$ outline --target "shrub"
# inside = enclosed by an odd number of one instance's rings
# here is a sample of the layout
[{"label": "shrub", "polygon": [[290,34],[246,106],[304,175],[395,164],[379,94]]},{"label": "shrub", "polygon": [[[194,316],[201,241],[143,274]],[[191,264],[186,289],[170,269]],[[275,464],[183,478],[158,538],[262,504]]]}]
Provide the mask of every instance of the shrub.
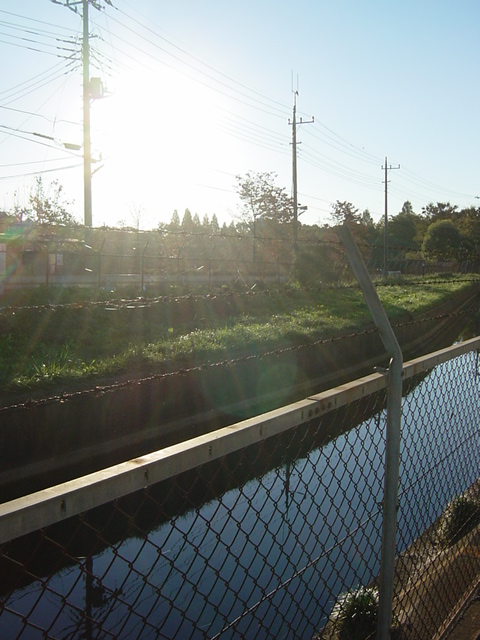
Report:
[{"label": "shrub", "polygon": [[340,595],[332,611],[332,617],[335,621],[339,640],[366,640],[375,636],[378,616],[378,605],[379,601],[378,590],[376,587],[360,587],[354,591]]},{"label": "shrub", "polygon": [[465,496],[459,496],[449,503],[441,519],[438,531],[439,542],[444,546],[450,546],[456,543],[476,526],[480,523],[480,508],[477,501]]}]

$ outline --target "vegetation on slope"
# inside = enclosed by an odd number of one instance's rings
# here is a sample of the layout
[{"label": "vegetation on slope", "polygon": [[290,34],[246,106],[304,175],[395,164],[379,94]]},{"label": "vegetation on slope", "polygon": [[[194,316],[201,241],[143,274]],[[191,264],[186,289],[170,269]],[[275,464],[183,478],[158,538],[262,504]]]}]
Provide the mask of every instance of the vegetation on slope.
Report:
[{"label": "vegetation on slope", "polygon": [[[243,354],[260,353],[295,345],[310,344],[322,339],[351,333],[372,325],[369,313],[358,287],[335,287],[315,289],[285,287],[270,291],[224,288],[213,294],[184,295],[178,290],[156,298],[101,300],[107,294],[91,290],[49,289],[19,292],[2,300],[0,311],[0,383],[3,396],[21,392],[44,392],[59,386],[68,388],[110,376],[137,375],[159,371],[173,371],[183,367],[227,360]],[[438,307],[453,295],[473,286],[471,279],[454,278],[429,282],[411,278],[392,281],[378,288],[379,295],[392,323],[418,316]]]}]

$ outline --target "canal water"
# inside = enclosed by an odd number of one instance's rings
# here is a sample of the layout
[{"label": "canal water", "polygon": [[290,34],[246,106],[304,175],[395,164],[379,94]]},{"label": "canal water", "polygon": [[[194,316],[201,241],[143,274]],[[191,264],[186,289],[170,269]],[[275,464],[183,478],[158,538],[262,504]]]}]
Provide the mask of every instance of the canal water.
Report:
[{"label": "canal water", "polygon": [[[165,488],[144,498],[155,513],[147,518],[135,512],[125,533],[112,534],[103,511],[93,525],[86,518],[62,536],[62,543],[48,543],[52,558],[43,558],[42,568],[33,569],[35,554],[44,554],[44,534],[19,545],[15,552],[25,566],[13,580],[6,567],[0,575],[0,638],[134,638],[311,639],[325,624],[338,595],[358,585],[371,583],[379,573],[386,411],[379,407],[363,419],[335,425],[322,445],[305,446],[305,439],[296,456],[287,446],[271,468],[236,485],[187,507],[179,497],[176,514],[171,497],[165,507]],[[402,443],[400,479],[398,552],[402,552],[438,518],[450,500],[478,479],[480,440],[479,382],[476,352],[439,366],[411,385],[403,400]],[[74,536],[96,541],[84,544],[85,553],[72,551]],[[118,512],[122,505],[112,505],[108,513]],[[14,555],[6,544],[3,555]],[[264,449],[249,456],[267,455]]]}]

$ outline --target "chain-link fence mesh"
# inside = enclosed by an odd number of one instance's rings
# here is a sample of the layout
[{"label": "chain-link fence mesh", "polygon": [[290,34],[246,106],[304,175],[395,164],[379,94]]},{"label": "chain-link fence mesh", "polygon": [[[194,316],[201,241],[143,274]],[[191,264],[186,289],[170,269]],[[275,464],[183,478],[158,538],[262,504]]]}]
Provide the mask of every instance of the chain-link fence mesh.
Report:
[{"label": "chain-link fence mesh", "polygon": [[[58,523],[12,539],[0,546],[0,638],[174,638],[191,639],[238,638],[339,639],[375,637],[382,528],[386,402],[382,392],[250,445],[228,455]],[[398,638],[432,638],[443,626],[480,575],[477,492],[480,461],[477,351],[472,351],[405,381],[394,605],[394,624]]]}]

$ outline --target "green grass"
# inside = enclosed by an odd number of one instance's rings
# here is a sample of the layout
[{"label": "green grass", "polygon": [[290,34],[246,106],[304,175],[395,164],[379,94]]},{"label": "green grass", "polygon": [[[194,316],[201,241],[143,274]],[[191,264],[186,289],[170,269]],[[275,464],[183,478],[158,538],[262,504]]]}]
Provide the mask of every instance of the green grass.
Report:
[{"label": "green grass", "polygon": [[[97,305],[81,304],[95,299],[95,292],[80,290],[77,299],[73,290],[61,291],[47,290],[31,292],[32,300],[24,291],[20,301],[29,307],[4,308],[0,315],[0,384],[4,394],[72,386],[111,376],[173,370],[189,365],[202,364],[303,344],[360,330],[372,324],[370,314],[358,288],[329,288],[313,290],[285,288],[274,291],[255,294],[246,290],[232,295],[224,289],[215,296],[165,297],[151,302],[142,299],[133,304],[119,302]],[[470,282],[453,279],[444,283],[426,284],[421,281],[399,281],[389,286],[378,286],[379,296],[392,322],[410,318],[437,307],[459,292],[474,285]],[[41,306],[47,303],[65,305],[52,307]],[[14,302],[2,300],[3,307]]]}]

